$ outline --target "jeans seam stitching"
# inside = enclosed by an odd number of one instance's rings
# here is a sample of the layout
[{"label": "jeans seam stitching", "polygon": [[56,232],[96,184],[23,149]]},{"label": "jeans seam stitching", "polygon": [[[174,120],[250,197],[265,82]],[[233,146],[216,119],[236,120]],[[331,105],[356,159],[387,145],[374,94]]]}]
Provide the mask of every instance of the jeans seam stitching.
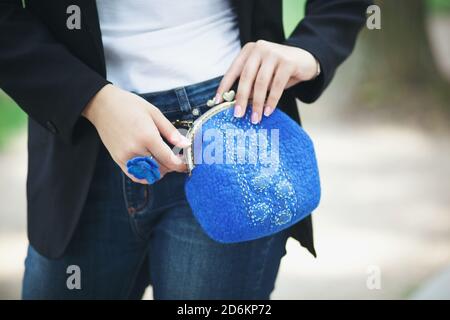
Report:
[{"label": "jeans seam stitching", "polygon": [[184,112],[189,112],[192,108],[190,104],[189,98],[186,91],[184,87],[183,87],[175,89],[175,90],[178,101],[179,102],[180,110]]}]

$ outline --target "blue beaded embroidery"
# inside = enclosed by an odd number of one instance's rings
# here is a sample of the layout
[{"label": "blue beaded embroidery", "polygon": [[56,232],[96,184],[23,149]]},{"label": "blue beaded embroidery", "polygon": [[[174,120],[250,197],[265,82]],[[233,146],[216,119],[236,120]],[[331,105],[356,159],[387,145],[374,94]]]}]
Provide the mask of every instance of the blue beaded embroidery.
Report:
[{"label": "blue beaded embroidery", "polygon": [[[207,234],[217,241],[226,243],[250,240],[266,236],[287,228],[310,214],[318,205],[320,198],[320,182],[314,150],[311,140],[302,128],[285,114],[277,108],[270,117],[264,117],[260,124],[255,125],[250,122],[251,105],[243,118],[234,118],[232,109],[227,109],[215,115],[204,123],[194,143],[195,167],[185,186],[187,199],[195,216]],[[211,151],[212,142],[216,145],[215,163],[201,158],[205,150]],[[214,136],[217,140],[218,134],[206,134],[210,129],[218,131],[225,139],[218,143],[209,137]],[[271,157],[273,151],[276,151],[276,157]],[[278,141],[272,139],[278,134]],[[261,157],[265,152],[268,157]],[[230,140],[229,132],[233,133]]]}]

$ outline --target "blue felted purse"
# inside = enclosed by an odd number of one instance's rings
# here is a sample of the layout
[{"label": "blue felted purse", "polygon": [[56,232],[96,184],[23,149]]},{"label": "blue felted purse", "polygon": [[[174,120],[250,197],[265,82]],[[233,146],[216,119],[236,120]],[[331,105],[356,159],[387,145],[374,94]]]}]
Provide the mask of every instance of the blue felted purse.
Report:
[{"label": "blue felted purse", "polygon": [[240,242],[259,238],[276,233],[293,225],[309,215],[318,205],[320,198],[320,184],[317,164],[312,141],[300,126],[278,108],[268,117],[264,117],[260,123],[255,125],[250,122],[251,106],[248,106],[245,116],[239,119],[233,116],[234,100],[214,106],[193,122],[186,136],[191,140],[191,145],[184,150],[189,172],[185,185],[186,196],[194,215],[203,229],[212,239],[224,243]]},{"label": "blue felted purse", "polygon": [[210,109],[195,121],[187,136],[193,144],[184,151],[190,173],[185,185],[186,196],[194,214],[203,229],[211,238],[224,243],[238,242],[255,239],[270,235],[289,227],[309,215],[318,205],[320,198],[320,184],[317,164],[311,139],[299,125],[278,108],[268,117],[264,117],[260,123],[255,125],[250,122],[251,106],[248,106],[245,117],[237,118],[233,116],[234,102],[225,102]]}]

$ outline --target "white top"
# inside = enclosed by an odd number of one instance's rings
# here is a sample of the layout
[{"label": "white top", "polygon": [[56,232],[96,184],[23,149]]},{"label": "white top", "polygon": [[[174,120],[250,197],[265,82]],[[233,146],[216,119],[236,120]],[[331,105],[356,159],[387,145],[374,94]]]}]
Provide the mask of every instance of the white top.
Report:
[{"label": "white top", "polygon": [[228,0],[96,0],[106,60],[107,79],[121,88],[139,93],[145,93],[170,89],[203,81],[224,74],[241,49],[236,15]]}]

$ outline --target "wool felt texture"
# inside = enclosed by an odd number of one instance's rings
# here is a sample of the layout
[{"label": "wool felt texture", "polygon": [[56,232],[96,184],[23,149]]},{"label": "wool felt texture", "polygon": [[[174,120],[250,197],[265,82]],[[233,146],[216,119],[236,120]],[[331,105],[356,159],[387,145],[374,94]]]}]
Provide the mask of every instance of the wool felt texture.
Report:
[{"label": "wool felt texture", "polygon": [[154,183],[160,179],[160,175],[159,166],[157,162],[152,158],[147,156],[145,157],[135,157],[129,160],[126,164],[128,173],[139,179],[145,179],[150,184]]},{"label": "wool felt texture", "polygon": [[278,108],[268,117],[264,117],[260,123],[255,125],[250,123],[251,105],[243,118],[234,118],[232,108],[223,110],[203,123],[202,130],[195,135],[193,147],[195,166],[185,185],[186,197],[196,218],[206,233],[214,240],[224,243],[240,242],[259,238],[273,234],[289,227],[306,217],[318,206],[320,199],[320,179],[313,144],[306,132],[294,121]]}]

